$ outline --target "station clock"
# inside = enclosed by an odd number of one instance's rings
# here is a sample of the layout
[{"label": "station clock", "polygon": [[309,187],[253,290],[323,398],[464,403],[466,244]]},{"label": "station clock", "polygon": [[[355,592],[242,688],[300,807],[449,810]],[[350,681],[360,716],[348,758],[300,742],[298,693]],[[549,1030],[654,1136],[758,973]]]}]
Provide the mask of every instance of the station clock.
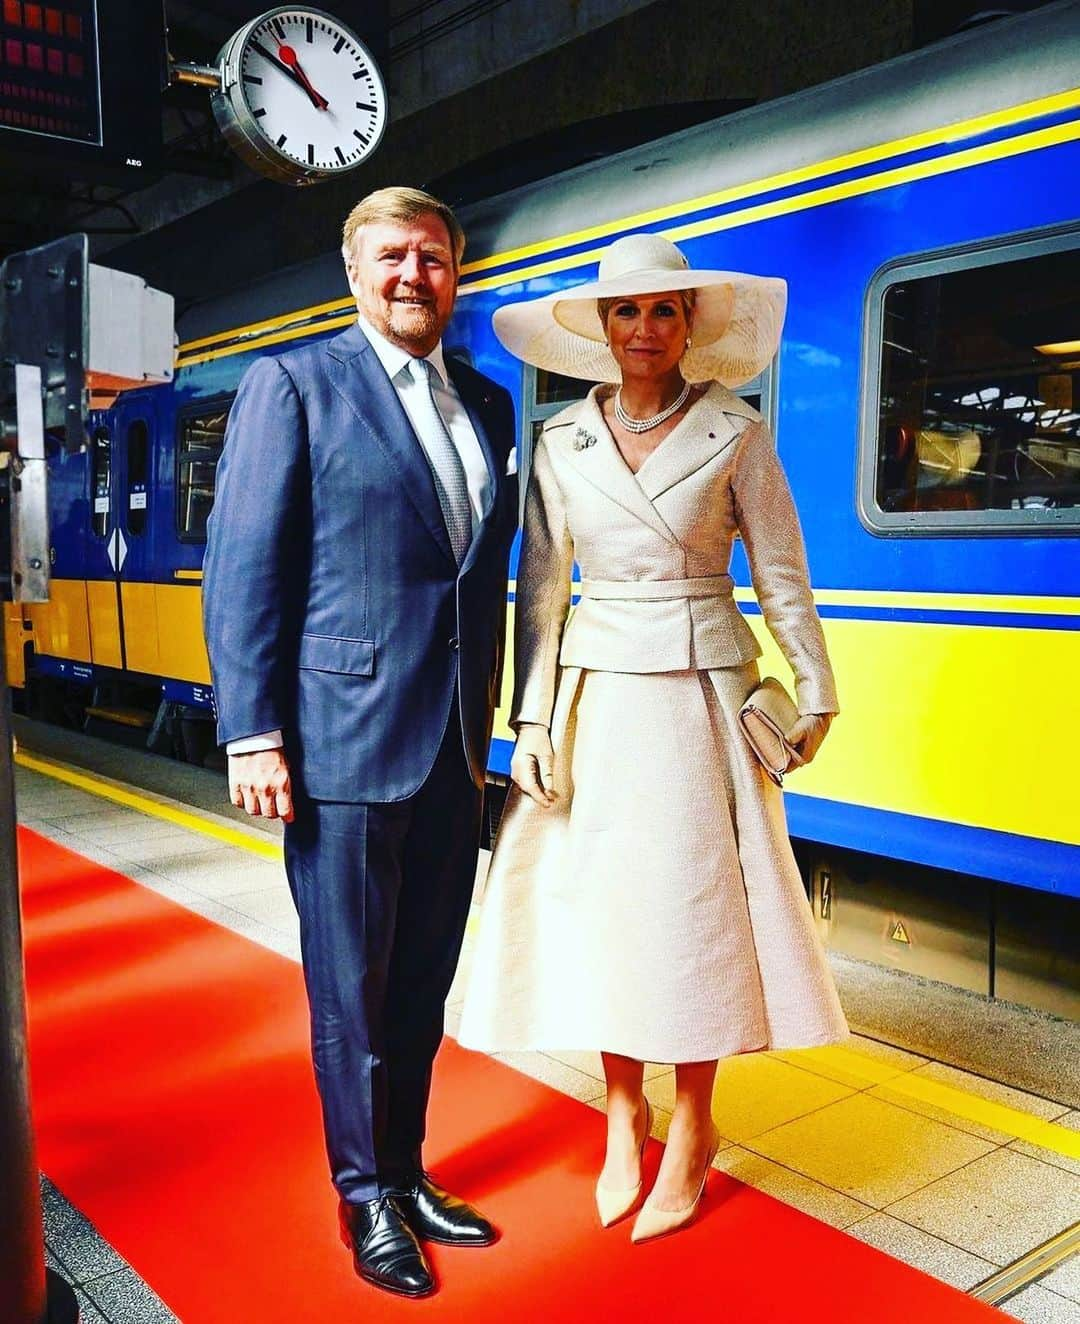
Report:
[{"label": "station clock", "polygon": [[288,184],[305,185],[333,178],[353,169],[376,149],[387,123],[387,97],[382,77],[369,51],[349,28],[321,10],[283,5],[258,16],[233,35],[219,54],[221,84],[212,97],[214,115],[226,141],[246,163],[263,175]]}]

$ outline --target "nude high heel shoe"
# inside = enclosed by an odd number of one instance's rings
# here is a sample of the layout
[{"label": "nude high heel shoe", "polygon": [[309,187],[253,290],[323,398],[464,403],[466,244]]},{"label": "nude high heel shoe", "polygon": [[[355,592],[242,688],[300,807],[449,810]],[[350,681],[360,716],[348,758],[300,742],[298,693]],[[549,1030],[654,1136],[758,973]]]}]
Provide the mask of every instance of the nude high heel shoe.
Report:
[{"label": "nude high heel shoe", "polygon": [[691,1203],[678,1210],[662,1210],[652,1205],[646,1200],[638,1215],[631,1233],[632,1242],[639,1243],[673,1233],[690,1223],[696,1215],[705,1192],[706,1183],[720,1143],[719,1134],[714,1126],[712,1145],[708,1155],[698,1192]]},{"label": "nude high heel shoe", "polygon": [[[642,1196],[643,1184],[641,1179],[633,1188],[613,1189],[602,1185],[598,1178],[595,1190],[596,1205],[602,1227],[609,1227],[626,1217],[635,1210]],[[651,1132],[652,1115],[650,1102],[645,1098],[646,1110],[646,1125],[643,1139],[639,1148],[639,1161],[643,1161],[643,1153]]]}]

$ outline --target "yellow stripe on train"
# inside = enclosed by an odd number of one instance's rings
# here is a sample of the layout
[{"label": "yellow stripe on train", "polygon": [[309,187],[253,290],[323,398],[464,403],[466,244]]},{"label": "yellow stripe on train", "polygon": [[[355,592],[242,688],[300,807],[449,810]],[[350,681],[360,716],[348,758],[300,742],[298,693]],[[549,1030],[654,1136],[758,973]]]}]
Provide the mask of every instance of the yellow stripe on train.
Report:
[{"label": "yellow stripe on train", "polygon": [[[1052,682],[1080,674],[1080,631],[829,618],[822,622],[837,677],[841,712],[817,761],[791,777],[788,788],[799,794],[1080,846],[1080,824],[1073,778],[1057,773],[1068,757],[1062,750],[1063,732],[1080,729],[1080,688]],[[763,648],[760,670],[791,684],[791,674],[760,616],[747,617]],[[506,721],[512,692],[512,658],[508,660],[494,735],[512,741]],[[1036,678],[1056,695],[1054,705],[1027,702]],[[1066,600],[1075,614],[1076,600]]]},{"label": "yellow stripe on train", "polygon": [[930,147],[980,135],[1029,120],[1080,107],[1080,87],[1067,91],[883,143],[746,183],[560,235],[463,264],[463,276],[596,239],[604,239],[628,229],[639,228],[794,185]]},{"label": "yellow stripe on train", "polygon": [[[869,194],[919,180],[938,176],[1080,139],[1080,120],[1066,123],[909,165],[899,167],[701,220],[671,226],[658,232],[673,242],[699,237]],[[577,268],[598,262],[605,248],[601,247],[545,261],[462,285],[458,293],[463,296],[521,283],[527,280]]]},{"label": "yellow stripe on train", "polygon": [[[468,276],[528,257],[536,257],[594,239],[606,241],[614,234],[662,220],[677,221],[699,210],[726,202],[748,200],[781,187],[810,182],[858,165],[874,163],[937,144],[950,143],[1080,106],[1080,89],[1074,89],[984,115],[736,186],[505,251],[462,265],[461,296],[510,286],[532,278],[582,267],[598,260],[603,247],[558,257],[471,281]],[[770,202],[742,207],[725,214],[672,226],[660,232],[675,241],[729,229],[999,160],[1080,138],[1080,123],[1072,121],[874,173]],[[351,300],[343,297],[183,343],[178,348],[177,368],[187,367],[348,325],[355,317],[352,311],[334,317],[327,314],[351,307]],[[307,325],[307,318],[325,319]]]},{"label": "yellow stripe on train", "polygon": [[[1080,846],[1080,825],[1072,779],[1057,772],[1064,761],[1061,733],[1080,728],[1080,689],[1052,682],[1080,674],[1080,630],[972,626],[911,621],[827,618],[823,623],[838,680],[842,712],[818,761],[792,778],[791,789],[801,794]],[[124,584],[122,590],[128,668],[204,685],[210,680],[201,622],[199,584]],[[115,666],[118,623],[115,614],[116,585],[112,581],[56,581],[51,602],[27,608],[33,631],[24,630],[19,607],[7,604],[9,676],[16,685],[21,678],[21,644],[31,639],[38,653]],[[858,606],[900,606],[1029,614],[1079,615],[1078,599],[989,595],[911,594],[819,589],[816,599]],[[747,618],[763,645],[762,671],[790,681],[789,673],[760,616]],[[512,685],[512,665],[507,665],[494,734],[504,740],[514,738],[506,723]],[[1036,678],[1057,696],[1053,705],[1027,702]],[[740,600],[752,596],[749,590],[736,590]],[[507,629],[512,640],[514,603]]]}]

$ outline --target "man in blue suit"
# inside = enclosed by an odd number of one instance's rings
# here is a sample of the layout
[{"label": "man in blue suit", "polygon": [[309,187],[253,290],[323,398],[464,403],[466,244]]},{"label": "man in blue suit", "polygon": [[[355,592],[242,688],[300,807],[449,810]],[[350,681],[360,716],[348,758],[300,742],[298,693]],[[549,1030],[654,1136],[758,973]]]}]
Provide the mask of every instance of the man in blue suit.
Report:
[{"label": "man in blue suit", "polygon": [[484,1246],[496,1239],[492,1226],[468,1204],[435,1186],[420,1163],[432,1063],[443,1033],[443,1009],[460,951],[476,867],[485,765],[501,670],[508,556],[517,516],[513,409],[508,393],[467,366],[442,356],[441,337],[453,309],[464,236],[448,207],[415,189],[383,189],[362,200],[345,221],[343,254],[359,322],[331,340],[258,359],[246,373],[232,407],[203,568],[205,626],[233,801],[252,814],[284,818],[286,867],[301,923],[302,955],[312,1017],[313,1056],[342,1231],[360,1276],[388,1290],[417,1297],[435,1289],[421,1241]]}]

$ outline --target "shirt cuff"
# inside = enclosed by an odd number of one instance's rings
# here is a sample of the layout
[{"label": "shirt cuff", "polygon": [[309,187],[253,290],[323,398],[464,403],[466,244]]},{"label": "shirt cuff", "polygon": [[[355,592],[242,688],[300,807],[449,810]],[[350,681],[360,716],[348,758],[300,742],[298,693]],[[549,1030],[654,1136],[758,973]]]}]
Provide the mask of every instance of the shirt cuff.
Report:
[{"label": "shirt cuff", "polygon": [[283,747],[283,734],[281,729],[275,730],[229,741],[226,745],[226,754],[230,756],[273,750]]}]

